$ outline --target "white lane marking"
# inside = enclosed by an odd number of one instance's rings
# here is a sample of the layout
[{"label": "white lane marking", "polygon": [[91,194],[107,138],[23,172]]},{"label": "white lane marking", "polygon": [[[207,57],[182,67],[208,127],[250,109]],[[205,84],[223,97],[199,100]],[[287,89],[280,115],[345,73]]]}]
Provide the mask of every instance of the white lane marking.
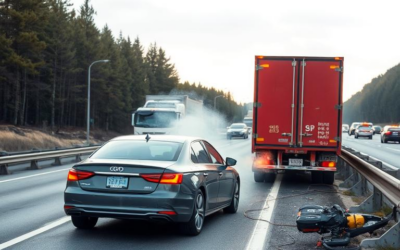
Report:
[{"label": "white lane marking", "polygon": [[37,235],[49,230],[65,223],[71,220],[70,216],[66,216],[45,226],[28,233],[13,239],[4,243],[0,244],[0,250],[4,249],[26,240]]},{"label": "white lane marking", "polygon": [[[264,244],[268,234],[270,224],[267,222],[259,220],[261,219],[270,221],[275,207],[275,198],[277,198],[282,179],[282,174],[278,174],[272,187],[271,191],[267,197],[263,207],[261,211],[257,222],[255,226],[250,240],[247,245],[246,250],[261,250],[265,249]],[[272,198],[274,200],[267,201]]]},{"label": "white lane marking", "polygon": [[0,183],[10,182],[13,181],[29,178],[39,176],[45,175],[49,174],[63,171],[71,169],[70,168],[69,166],[69,168],[58,170],[48,172],[37,174],[32,175],[28,176],[20,177],[7,180],[0,181]]},{"label": "white lane marking", "polygon": [[385,148],[395,151],[400,152],[400,150],[387,147]]}]

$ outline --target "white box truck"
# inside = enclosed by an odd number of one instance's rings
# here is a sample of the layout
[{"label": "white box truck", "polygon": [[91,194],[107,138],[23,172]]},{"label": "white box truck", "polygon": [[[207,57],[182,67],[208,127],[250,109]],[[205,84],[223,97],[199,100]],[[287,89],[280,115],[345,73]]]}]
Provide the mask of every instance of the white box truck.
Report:
[{"label": "white box truck", "polygon": [[132,114],[132,124],[134,134],[170,134],[179,123],[179,121],[187,116],[194,115],[201,115],[204,102],[191,99],[186,95],[147,95],[145,105]]}]

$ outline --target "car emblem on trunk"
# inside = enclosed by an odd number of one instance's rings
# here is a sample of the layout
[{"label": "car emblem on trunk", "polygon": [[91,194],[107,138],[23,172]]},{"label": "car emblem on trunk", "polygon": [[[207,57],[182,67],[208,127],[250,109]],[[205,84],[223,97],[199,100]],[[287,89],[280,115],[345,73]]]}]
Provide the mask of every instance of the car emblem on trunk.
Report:
[{"label": "car emblem on trunk", "polygon": [[115,172],[123,172],[124,170],[124,168],[122,167],[112,166],[111,168],[110,166],[110,171]]}]

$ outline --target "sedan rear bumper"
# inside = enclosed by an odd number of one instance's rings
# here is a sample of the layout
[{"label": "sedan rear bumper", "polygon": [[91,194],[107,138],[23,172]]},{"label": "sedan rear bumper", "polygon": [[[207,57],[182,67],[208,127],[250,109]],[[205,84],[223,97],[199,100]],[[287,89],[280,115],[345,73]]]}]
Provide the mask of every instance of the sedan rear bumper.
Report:
[{"label": "sedan rear bumper", "polygon": [[[171,192],[164,190],[157,190],[150,194],[129,194],[96,192],[83,190],[79,187],[70,186],[66,188],[64,195],[65,205],[66,206],[65,213],[72,216],[84,216],[95,217],[118,218],[157,221],[184,222],[189,221],[193,212],[194,200],[192,196],[188,194],[183,194],[179,192]],[[161,214],[159,212],[176,212],[176,215]]]}]

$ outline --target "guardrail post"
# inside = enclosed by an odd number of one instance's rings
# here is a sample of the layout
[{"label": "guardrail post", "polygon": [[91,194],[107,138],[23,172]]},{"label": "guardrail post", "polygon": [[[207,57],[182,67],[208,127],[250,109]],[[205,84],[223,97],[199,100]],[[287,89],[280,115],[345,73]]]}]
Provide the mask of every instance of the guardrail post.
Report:
[{"label": "guardrail post", "polygon": [[379,238],[375,239],[365,239],[361,242],[360,247],[370,249],[378,249],[380,246],[383,250],[383,247],[387,247],[393,249],[399,249],[400,247],[400,236],[399,238],[400,230],[400,222],[398,222],[387,231]]},{"label": "guardrail post", "polygon": [[61,157],[56,157],[54,163],[53,162],[52,166],[58,166],[62,165],[60,158]]},{"label": "guardrail post", "polygon": [[29,169],[34,170],[40,169],[40,167],[38,165],[37,160],[32,160],[31,163],[31,165]]},{"label": "guardrail post", "polygon": [[343,183],[339,184],[339,187],[346,188],[350,188],[354,186],[358,181],[359,180],[358,177],[357,172],[351,168],[348,167],[348,174],[345,174],[349,176],[349,177],[345,179]]},{"label": "guardrail post", "polygon": [[0,175],[9,175],[10,173],[8,169],[8,168],[7,164],[4,164],[0,165]]}]

